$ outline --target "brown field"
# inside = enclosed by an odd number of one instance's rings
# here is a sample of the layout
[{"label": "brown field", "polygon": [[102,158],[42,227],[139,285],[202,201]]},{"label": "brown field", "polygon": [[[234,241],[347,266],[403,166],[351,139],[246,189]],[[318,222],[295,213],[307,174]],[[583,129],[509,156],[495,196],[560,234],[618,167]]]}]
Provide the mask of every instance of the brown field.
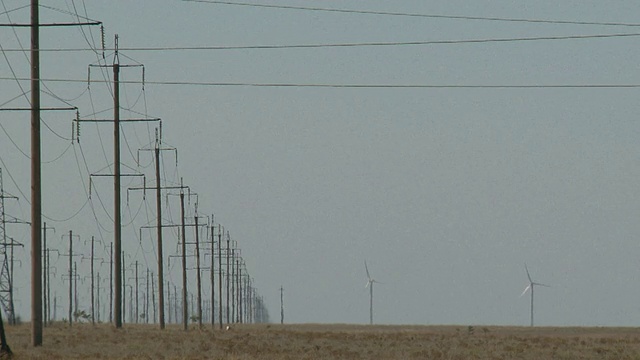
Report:
[{"label": "brown field", "polygon": [[170,325],[163,331],[152,325],[126,325],[118,331],[110,325],[75,324],[71,327],[58,323],[44,329],[44,345],[36,348],[30,346],[30,324],[7,327],[8,342],[14,353],[14,359],[278,359],[513,359],[640,359],[640,328],[543,328],[476,326],[373,326],[351,325],[237,325],[228,331],[212,331],[210,325],[200,330],[193,326],[186,333],[180,326]]}]

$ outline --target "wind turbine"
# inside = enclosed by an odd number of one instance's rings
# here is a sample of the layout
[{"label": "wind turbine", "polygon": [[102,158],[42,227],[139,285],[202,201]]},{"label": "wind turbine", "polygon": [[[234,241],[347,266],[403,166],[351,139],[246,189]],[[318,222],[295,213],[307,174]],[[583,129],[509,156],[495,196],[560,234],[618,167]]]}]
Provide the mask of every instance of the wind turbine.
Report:
[{"label": "wind turbine", "polygon": [[367,276],[368,279],[365,288],[369,287],[370,297],[370,325],[374,324],[373,323],[373,284],[376,283],[380,283],[370,276],[366,261],[365,259],[364,263]]},{"label": "wind turbine", "polygon": [[549,287],[551,286],[545,284],[534,282],[531,277],[525,262],[525,268],[529,282],[529,283],[520,296],[521,298],[529,289],[531,294],[530,307],[530,323],[533,328],[534,324],[534,287],[537,286]]}]

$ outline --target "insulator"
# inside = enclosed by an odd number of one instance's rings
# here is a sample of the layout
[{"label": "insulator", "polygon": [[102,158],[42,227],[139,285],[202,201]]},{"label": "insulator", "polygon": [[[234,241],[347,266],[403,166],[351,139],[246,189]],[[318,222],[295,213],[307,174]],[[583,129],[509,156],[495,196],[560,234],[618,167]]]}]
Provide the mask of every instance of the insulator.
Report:
[{"label": "insulator", "polygon": [[105,26],[101,25],[101,37],[102,53],[103,61],[105,58],[105,32],[104,27]]}]

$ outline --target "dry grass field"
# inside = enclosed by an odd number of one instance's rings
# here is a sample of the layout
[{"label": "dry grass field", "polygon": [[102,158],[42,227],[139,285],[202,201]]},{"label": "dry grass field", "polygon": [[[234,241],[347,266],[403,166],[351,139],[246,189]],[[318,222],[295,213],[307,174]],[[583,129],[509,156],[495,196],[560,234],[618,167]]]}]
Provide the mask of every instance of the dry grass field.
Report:
[{"label": "dry grass field", "polygon": [[126,325],[118,331],[110,325],[75,324],[71,327],[58,323],[44,329],[44,346],[36,348],[30,347],[30,326],[26,324],[7,328],[8,341],[14,353],[14,359],[282,359],[539,359],[640,359],[640,328],[551,328],[460,326],[372,326],[350,325],[238,325],[227,331],[211,330],[210,325],[200,329],[193,327],[186,332],[176,325],[169,326],[163,331],[152,325]]}]

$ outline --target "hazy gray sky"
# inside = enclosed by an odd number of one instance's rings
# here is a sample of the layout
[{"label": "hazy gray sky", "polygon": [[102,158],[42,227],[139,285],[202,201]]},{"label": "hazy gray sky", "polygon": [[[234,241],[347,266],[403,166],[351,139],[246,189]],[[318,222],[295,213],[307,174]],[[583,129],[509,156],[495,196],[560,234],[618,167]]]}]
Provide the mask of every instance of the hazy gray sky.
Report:
[{"label": "hazy gray sky", "polygon": [[[249,270],[275,321],[279,320],[279,286],[284,285],[286,322],[368,323],[368,299],[364,259],[378,282],[374,293],[375,322],[387,324],[529,324],[529,297],[518,297],[527,284],[525,261],[534,280],[553,286],[536,290],[536,323],[540,325],[638,325],[639,274],[640,193],[637,138],[640,134],[638,88],[335,88],[157,85],[152,82],[438,85],[560,85],[640,84],[638,37],[337,48],[174,51],[121,50],[121,64],[145,64],[146,87],[131,83],[123,87],[124,117],[141,117],[136,112],[163,119],[163,141],[179,150],[177,169],[173,155],[164,153],[166,183],[183,181],[198,193],[200,214],[215,214],[241,248]],[[43,4],[105,22],[106,46],[112,49],[114,34],[120,34],[120,48],[315,44],[490,39],[640,33],[640,27],[473,20],[310,11],[165,0],[145,1],[42,1]],[[56,134],[43,127],[44,190],[43,209],[55,231],[49,244],[66,254],[67,241],[60,238],[71,229],[81,236],[76,249],[87,255],[92,234],[108,248],[112,235],[112,180],[95,178],[87,206],[89,173],[108,173],[112,158],[112,126],[83,124],[79,145],[69,145],[72,113],[48,112],[42,118]],[[290,1],[258,3],[418,14],[595,22],[636,23],[640,5],[633,1],[483,1]],[[29,217],[29,171],[29,133],[29,113],[0,113],[0,150],[6,190],[22,199],[7,202],[7,212],[18,217]],[[132,193],[123,199],[127,263],[137,260],[155,270],[155,237],[148,232],[139,240],[138,227],[155,222],[155,199]],[[50,91],[80,108],[81,117],[112,117],[111,101],[105,84],[45,82]],[[87,65],[114,61],[110,51],[105,59],[90,52],[42,52],[42,78],[87,80]],[[136,150],[153,143],[153,125],[123,125],[123,164],[152,178],[153,168],[149,152],[140,155],[140,166],[135,165]],[[98,28],[43,28],[41,48],[84,48],[101,42]],[[1,66],[0,104],[22,94],[12,75],[29,77],[28,55],[6,51]],[[27,245],[16,253],[21,262],[16,280],[19,314],[28,318],[29,231],[24,225],[8,225],[8,234]],[[28,29],[0,29],[0,45],[7,50],[29,45]],[[57,269],[56,290],[65,314],[67,257],[52,258]],[[43,7],[41,21],[72,21],[73,17]],[[178,198],[171,196],[165,221],[179,221]],[[166,255],[177,255],[176,237],[167,229],[165,240]],[[123,69],[122,80],[138,81],[143,77],[140,68]],[[9,13],[13,22],[28,21],[27,8]],[[179,285],[177,262],[172,260],[167,278]],[[88,280],[84,280],[81,307],[88,307]],[[43,94],[44,105],[63,106],[62,102]],[[7,10],[24,5],[24,1],[3,0]],[[24,96],[3,106],[27,106]],[[140,181],[129,177],[122,186],[141,186]],[[92,68],[91,79],[102,79],[100,69]],[[77,258],[79,266],[86,272],[89,261]],[[100,266],[101,277],[108,277],[108,266]],[[20,82],[26,92],[30,83]]]}]

